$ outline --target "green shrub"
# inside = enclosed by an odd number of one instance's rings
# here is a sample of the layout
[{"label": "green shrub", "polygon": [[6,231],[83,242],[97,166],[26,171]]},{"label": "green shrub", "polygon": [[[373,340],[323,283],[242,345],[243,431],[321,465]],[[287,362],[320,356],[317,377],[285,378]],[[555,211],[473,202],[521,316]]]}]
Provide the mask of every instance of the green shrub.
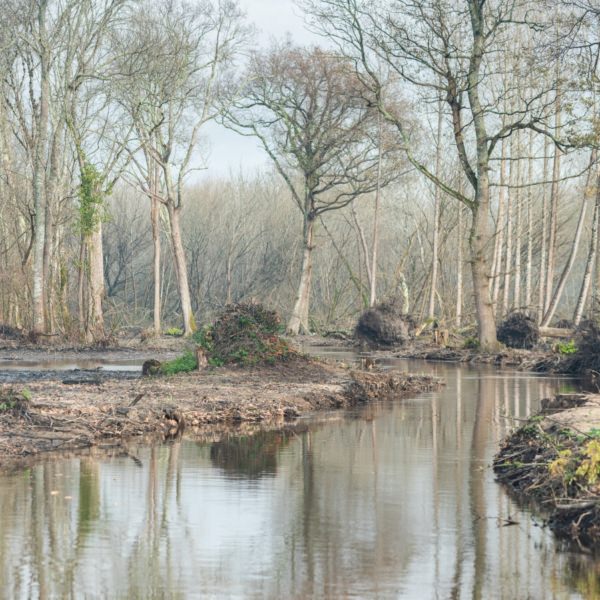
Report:
[{"label": "green shrub", "polygon": [[182,336],[184,332],[183,331],[182,329],[176,327],[172,327],[164,331],[165,335],[175,337]]},{"label": "green shrub", "polygon": [[167,375],[173,375],[178,373],[195,371],[197,368],[197,362],[195,354],[191,351],[186,351],[183,355],[173,360],[162,363],[160,368],[160,372]]},{"label": "green shrub", "polygon": [[281,320],[275,311],[268,310],[259,304],[252,303],[228,305],[211,326],[206,326],[194,334],[191,338],[205,350],[209,358],[209,365],[220,366],[226,364],[253,365],[263,363],[272,364],[297,354],[278,334],[281,327]]},{"label": "green shrub", "polygon": [[556,348],[558,353],[562,355],[571,355],[577,353],[578,350],[573,340],[569,340],[568,342],[561,342],[557,343]]},{"label": "green shrub", "polygon": [[463,346],[464,349],[470,349],[475,350],[479,349],[479,341],[477,338],[473,337],[469,337],[465,339]]},{"label": "green shrub", "polygon": [[206,325],[200,329],[195,332],[192,336],[192,340],[197,344],[203,348],[207,353],[211,353],[214,348],[212,333],[212,326]]}]

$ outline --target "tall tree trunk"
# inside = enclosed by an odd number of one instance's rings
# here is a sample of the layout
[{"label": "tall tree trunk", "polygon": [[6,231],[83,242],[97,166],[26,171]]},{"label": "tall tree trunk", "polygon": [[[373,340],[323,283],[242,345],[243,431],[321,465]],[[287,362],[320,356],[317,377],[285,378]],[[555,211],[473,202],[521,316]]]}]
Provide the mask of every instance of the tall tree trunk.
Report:
[{"label": "tall tree trunk", "polygon": [[[547,275],[546,268],[547,268],[548,212],[548,203],[547,184],[543,183],[542,202],[541,242],[539,274],[538,301],[538,310],[537,308],[538,323],[542,322],[545,311],[546,301]],[[546,182],[548,178],[549,158],[549,143],[548,138],[544,138],[543,182]]]},{"label": "tall tree trunk", "polygon": [[460,328],[462,323],[463,286],[463,207],[460,203],[458,206],[458,219],[457,254],[457,281],[456,304],[456,312],[455,323],[457,328]]},{"label": "tall tree trunk", "polygon": [[[378,114],[379,153],[377,171],[377,184],[375,194],[372,249],[370,276],[370,293],[369,306],[372,307],[376,304],[377,296],[377,266],[379,239],[379,213],[381,194],[382,158],[382,117],[380,111]],[[368,264],[368,258],[366,255],[365,260]]]},{"label": "tall tree trunk", "polygon": [[[160,226],[160,202],[157,197],[157,189],[153,186],[151,204],[151,220],[153,244],[153,284],[154,288],[153,292],[153,327],[155,335],[159,335],[161,330],[161,249]],[[156,187],[156,178],[152,184]]]},{"label": "tall tree trunk", "polygon": [[87,257],[85,240],[83,234],[80,236],[79,261],[77,272],[77,288],[78,310],[78,317],[80,334],[83,335],[85,333],[86,325],[86,319],[87,309],[85,299],[85,276],[87,268]]},{"label": "tall tree trunk", "polygon": [[492,276],[493,290],[492,295],[494,312],[497,316],[498,301],[501,284],[502,264],[502,258],[504,246],[505,217],[506,209],[506,190],[505,186],[506,182],[506,140],[502,140],[501,145],[500,173],[499,192],[499,197],[498,201],[499,205],[496,227],[496,234],[494,250],[494,259],[492,269]]},{"label": "tall tree trunk", "polygon": [[[559,200],[559,184],[561,165],[561,150],[555,145],[553,164],[550,204],[550,216],[547,265],[546,272],[546,278],[545,313],[547,313],[552,299],[556,257],[557,241],[558,208]],[[556,102],[555,129],[558,135],[561,127],[561,94],[557,89]]]},{"label": "tall tree trunk", "polygon": [[484,112],[479,94],[480,71],[485,51],[485,41],[483,5],[479,0],[468,0],[473,36],[473,48],[470,60],[468,78],[468,97],[474,124],[476,143],[476,177],[475,196],[471,206],[473,218],[469,241],[470,245],[474,295],[477,314],[479,343],[481,350],[492,352],[497,350],[499,346],[497,339],[494,312],[489,289],[490,267],[487,258],[487,253],[493,241],[489,229],[490,200],[488,135],[485,122]]},{"label": "tall tree trunk", "polygon": [[[486,255],[488,244],[490,237],[488,229],[489,198],[485,200],[485,192],[478,191],[479,200],[477,209],[473,210],[473,221],[469,240],[470,244],[472,273],[475,303],[478,319],[478,328],[480,348],[484,351],[495,351],[498,346],[493,308],[489,292],[489,274]],[[486,186],[488,193],[490,188]]]},{"label": "tall tree trunk", "polygon": [[47,0],[40,0],[38,8],[38,19],[40,51],[40,79],[38,115],[36,121],[37,137],[34,150],[32,191],[34,207],[34,227],[32,285],[32,334],[37,335],[45,333],[45,301],[44,268],[45,227],[46,221],[44,195],[44,176],[48,134],[50,90],[49,75],[50,59],[46,36],[46,20]]},{"label": "tall tree trunk", "polygon": [[515,242],[515,265],[513,306],[520,310],[522,306],[521,299],[521,257],[522,241],[521,237],[522,233],[522,214],[520,186],[521,182],[521,173],[519,155],[520,155],[519,132],[517,131],[513,136],[512,142],[513,150],[511,153],[511,174],[513,169],[515,170],[514,183],[515,181],[514,196],[516,219]]},{"label": "tall tree trunk", "polygon": [[182,311],[184,335],[189,336],[193,334],[196,329],[196,325],[192,309],[185,253],[181,235],[180,214],[181,209],[170,200],[167,204],[169,219],[172,247],[176,271],[179,296]]},{"label": "tall tree trunk", "polygon": [[98,218],[98,222],[94,229],[88,237],[89,259],[89,299],[87,327],[87,333],[89,341],[102,341],[106,336],[104,325],[103,304],[103,300],[105,293],[104,279],[103,256],[102,220]]},{"label": "tall tree trunk", "polygon": [[504,270],[504,282],[503,293],[502,314],[506,315],[509,309],[510,303],[510,293],[512,269],[512,251],[513,229],[512,212],[513,214],[513,190],[509,189],[506,212],[506,256]]},{"label": "tall tree trunk", "polygon": [[577,327],[581,322],[589,294],[595,263],[596,265],[598,250],[598,234],[600,215],[600,175],[596,166],[595,168],[596,172],[595,199],[588,256],[580,293],[574,315],[574,326]]},{"label": "tall tree trunk", "polygon": [[309,333],[309,317],[310,295],[312,276],[312,258],[314,235],[314,229],[315,221],[310,214],[305,219],[303,231],[303,254],[300,280],[297,294],[292,314],[289,320],[287,328],[288,333],[295,335],[302,333]]},{"label": "tall tree trunk", "polygon": [[567,262],[562,272],[556,289],[552,297],[541,324],[543,328],[549,326],[557,308],[563,293],[567,280],[575,261],[585,222],[588,204],[590,186],[592,179],[592,168],[596,159],[596,151],[593,150],[590,157],[590,167],[588,172],[583,200],[574,239]]},{"label": "tall tree trunk", "polygon": [[533,179],[533,160],[531,157],[533,146],[533,131],[530,129],[528,146],[529,152],[527,181],[528,185],[527,192],[527,251],[526,272],[525,303],[527,311],[531,311],[532,299],[532,284],[533,262],[533,235],[532,190],[531,186]]},{"label": "tall tree trunk", "polygon": [[[429,300],[428,318],[432,320],[435,316],[435,301],[437,289],[439,251],[439,236],[440,204],[441,191],[440,187],[436,185],[434,191],[434,205],[433,228],[432,258],[431,271],[431,284]],[[436,177],[440,178],[441,174],[441,145],[442,123],[442,108],[440,102],[438,106],[437,132],[436,163]]]}]

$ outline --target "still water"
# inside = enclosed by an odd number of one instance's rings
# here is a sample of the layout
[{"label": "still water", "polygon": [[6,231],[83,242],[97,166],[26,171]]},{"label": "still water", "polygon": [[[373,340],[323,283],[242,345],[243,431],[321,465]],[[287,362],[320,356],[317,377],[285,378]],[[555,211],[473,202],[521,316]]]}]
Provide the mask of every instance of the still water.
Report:
[{"label": "still water", "polygon": [[398,361],[395,368],[435,374],[445,379],[448,385],[438,392],[302,421],[287,432],[268,432],[211,443],[179,442],[166,446],[131,448],[129,458],[64,458],[0,476],[0,598],[402,598],[551,599],[600,597],[600,566],[589,557],[560,550],[549,533],[518,507],[495,481],[489,465],[501,439],[513,425],[538,407],[539,399],[570,387],[569,381],[493,369]]}]

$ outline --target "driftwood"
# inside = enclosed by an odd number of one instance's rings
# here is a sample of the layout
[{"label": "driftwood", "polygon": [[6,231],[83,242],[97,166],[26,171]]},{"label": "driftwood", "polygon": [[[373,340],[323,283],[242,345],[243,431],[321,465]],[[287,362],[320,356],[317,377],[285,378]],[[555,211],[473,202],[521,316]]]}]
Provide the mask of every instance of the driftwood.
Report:
[{"label": "driftwood", "polygon": [[540,337],[559,338],[572,338],[574,335],[574,330],[570,329],[551,327],[540,327],[539,330]]}]

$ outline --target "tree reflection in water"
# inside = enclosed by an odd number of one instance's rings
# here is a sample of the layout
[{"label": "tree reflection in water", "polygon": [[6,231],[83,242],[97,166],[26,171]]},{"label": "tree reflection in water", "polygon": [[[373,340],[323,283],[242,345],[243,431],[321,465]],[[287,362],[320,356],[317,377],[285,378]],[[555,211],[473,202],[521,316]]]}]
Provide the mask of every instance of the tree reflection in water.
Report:
[{"label": "tree reflection in water", "polygon": [[[522,374],[423,363],[401,364],[403,368],[431,372],[448,380],[445,389],[417,398],[368,406],[347,414],[337,413],[283,432],[264,431],[205,444],[184,441],[137,451],[137,464],[129,458],[76,458],[39,464],[29,470],[0,476],[0,597],[15,598],[125,597],[130,598],[194,597],[335,598],[348,596],[394,598],[598,598],[600,568],[595,560],[558,552],[552,538],[512,501],[495,482],[489,464],[500,440],[515,422],[537,407],[540,398],[555,393],[564,382]],[[519,524],[504,527],[509,516]]]},{"label": "tree reflection in water", "polygon": [[289,444],[292,438],[290,432],[282,431],[260,431],[254,435],[237,437],[233,435],[212,444],[210,448],[210,457],[214,466],[220,468],[229,476],[256,479],[268,475],[275,476],[277,469],[278,453]]}]

